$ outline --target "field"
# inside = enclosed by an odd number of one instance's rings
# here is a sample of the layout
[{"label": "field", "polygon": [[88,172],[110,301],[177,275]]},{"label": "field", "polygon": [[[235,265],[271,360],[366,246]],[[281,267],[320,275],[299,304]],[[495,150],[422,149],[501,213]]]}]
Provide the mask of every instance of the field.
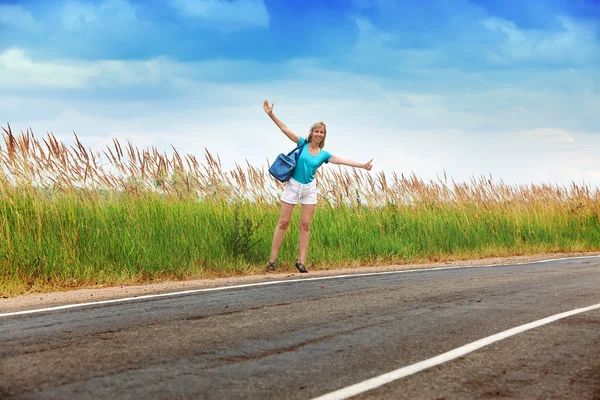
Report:
[{"label": "field", "polygon": [[[248,274],[264,271],[279,211],[278,196],[284,186],[270,177],[266,166],[239,165],[225,172],[218,157],[206,151],[202,162],[193,155],[180,155],[174,148],[171,154],[115,142],[104,150],[87,150],[75,134],[73,146],[67,146],[51,134],[39,139],[29,130],[16,135],[7,125],[0,148],[0,295],[9,296],[30,292],[103,285]],[[311,227],[311,241],[306,267],[318,269],[388,263],[407,263],[555,252],[594,251],[600,249],[600,193],[598,188],[574,184],[566,188],[550,184],[513,186],[482,175],[462,183],[445,176],[427,182],[414,175],[373,173],[342,167],[326,166],[316,175],[321,197]],[[279,254],[280,268],[292,271],[297,251],[298,209]]]}]

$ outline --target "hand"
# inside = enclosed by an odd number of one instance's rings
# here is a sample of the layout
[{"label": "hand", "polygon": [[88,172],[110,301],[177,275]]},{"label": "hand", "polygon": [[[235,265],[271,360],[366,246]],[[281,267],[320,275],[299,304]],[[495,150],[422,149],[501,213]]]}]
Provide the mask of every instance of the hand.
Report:
[{"label": "hand", "polygon": [[265,111],[267,114],[271,114],[273,111],[274,104],[273,102],[270,106],[267,100],[264,100],[263,107]]},{"label": "hand", "polygon": [[363,168],[369,171],[370,170],[372,169],[372,163],[373,159],[370,160],[370,161],[365,164]]}]

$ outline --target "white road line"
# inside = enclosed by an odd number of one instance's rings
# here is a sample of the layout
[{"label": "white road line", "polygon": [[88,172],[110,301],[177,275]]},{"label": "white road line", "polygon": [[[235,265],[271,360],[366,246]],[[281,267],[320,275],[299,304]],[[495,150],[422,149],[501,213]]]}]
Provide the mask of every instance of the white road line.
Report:
[{"label": "white road line", "polygon": [[415,272],[420,272],[467,268],[502,267],[550,262],[555,261],[590,258],[599,258],[600,256],[587,256],[571,257],[541,260],[528,262],[509,264],[493,264],[477,266],[464,266],[442,267],[396,271],[389,271],[355,274],[349,274],[323,277],[307,278],[262,282],[230,286],[189,290],[177,292],[148,295],[84,303],[73,304],[14,312],[0,314],[0,318],[5,317],[30,314],[84,307],[89,306],[142,300],[204,292],[229,290],[243,288],[272,285],[286,283],[327,280],[354,277],[360,277],[391,274],[397,274]]},{"label": "white road line", "polygon": [[460,347],[434,357],[421,361],[361,382],[315,398],[312,400],[337,400],[346,399],[376,388],[424,370],[458,358],[481,348],[509,337],[567,317],[593,310],[600,309],[600,303],[593,305],[561,313],[526,324],[495,334]]}]

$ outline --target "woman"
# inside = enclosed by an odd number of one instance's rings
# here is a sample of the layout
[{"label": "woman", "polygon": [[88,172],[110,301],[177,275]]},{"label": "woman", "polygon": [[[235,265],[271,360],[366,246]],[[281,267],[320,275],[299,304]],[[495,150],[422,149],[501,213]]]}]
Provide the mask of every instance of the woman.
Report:
[{"label": "woman", "polygon": [[263,105],[264,110],[287,137],[298,145],[308,142],[297,161],[296,167],[290,179],[286,184],[281,200],[281,206],[280,217],[274,233],[270,258],[267,267],[267,271],[274,271],[276,264],[277,253],[286,233],[295,204],[301,203],[301,208],[299,242],[299,252],[296,264],[296,268],[302,273],[306,273],[305,261],[309,242],[310,226],[317,200],[317,190],[314,174],[321,165],[328,162],[371,170],[373,159],[365,164],[333,155],[323,149],[327,132],[325,123],[321,121],[312,125],[307,139],[302,138],[293,132],[273,114],[274,103],[270,105],[266,99]]}]

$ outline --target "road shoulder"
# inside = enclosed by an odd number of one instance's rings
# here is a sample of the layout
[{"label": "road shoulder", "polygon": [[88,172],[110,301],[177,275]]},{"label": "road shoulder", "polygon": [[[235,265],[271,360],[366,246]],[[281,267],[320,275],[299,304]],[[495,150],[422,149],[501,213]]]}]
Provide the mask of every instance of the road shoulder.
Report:
[{"label": "road shoulder", "polygon": [[367,273],[460,266],[504,265],[568,257],[595,256],[600,255],[600,252],[580,252],[578,253],[558,253],[508,257],[503,257],[436,263],[396,265],[375,266],[320,270],[311,270],[309,274],[291,273],[268,273],[236,277],[208,279],[163,282],[140,285],[103,287],[78,289],[60,292],[27,294],[10,298],[0,298],[0,312],[11,312],[69,304],[85,303],[122,298],[215,287],[230,286],[252,283],[282,280],[351,274]]}]

